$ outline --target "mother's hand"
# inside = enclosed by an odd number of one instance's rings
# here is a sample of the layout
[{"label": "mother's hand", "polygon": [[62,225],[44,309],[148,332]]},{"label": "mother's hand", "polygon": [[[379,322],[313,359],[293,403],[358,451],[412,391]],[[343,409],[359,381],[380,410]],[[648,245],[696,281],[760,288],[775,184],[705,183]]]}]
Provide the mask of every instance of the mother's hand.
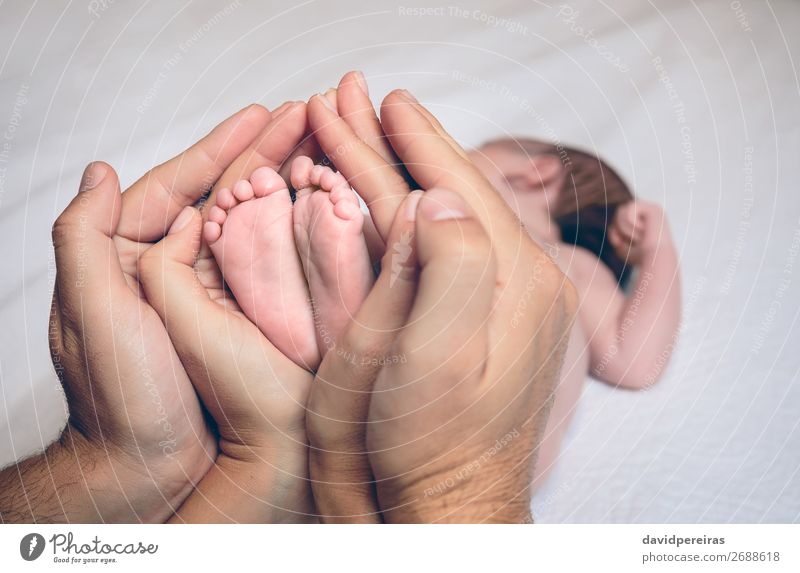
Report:
[{"label": "mother's hand", "polygon": [[78,195],[58,218],[53,228],[57,275],[50,324],[50,343],[54,365],[64,387],[70,411],[69,424],[60,441],[50,447],[43,456],[26,460],[0,474],[0,513],[5,521],[164,521],[180,505],[213,462],[217,443],[205,423],[198,399],[158,316],[141,295],[137,263],[140,253],[162,237],[182,208],[197,201],[234,159],[247,149],[269,120],[270,112],[259,106],[250,106],[226,120],[184,153],[150,171],[120,196],[118,179],[111,166],[97,161],[86,168]]},{"label": "mother's hand", "polygon": [[[183,364],[218,429],[220,454],[215,463],[175,516],[175,520],[191,522],[267,522],[304,521],[313,516],[313,502],[308,481],[308,458],[305,425],[305,406],[314,376],[277,350],[241,311],[233,298],[224,291],[219,270],[213,257],[201,257],[196,270],[195,259],[201,249],[201,215],[196,209],[187,206],[178,218],[167,236],[141,258],[142,283],[148,299],[160,316]],[[222,187],[262,166],[278,169],[301,143],[306,127],[305,104],[297,103],[280,107],[252,147],[244,152],[220,178],[217,187]]]}]

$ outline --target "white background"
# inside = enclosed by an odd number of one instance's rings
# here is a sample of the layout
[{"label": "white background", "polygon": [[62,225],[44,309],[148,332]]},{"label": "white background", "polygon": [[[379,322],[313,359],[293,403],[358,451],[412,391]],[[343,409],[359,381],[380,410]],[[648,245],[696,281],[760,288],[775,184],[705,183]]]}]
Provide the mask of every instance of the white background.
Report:
[{"label": "white background", "polygon": [[[97,158],[112,163],[128,185],[151,166],[179,152],[229,114],[253,100],[272,107],[287,99],[303,99],[336,83],[343,71],[363,69],[376,102],[393,87],[410,88],[466,146],[508,133],[549,138],[595,150],[619,170],[640,196],[664,204],[681,254],[686,311],[681,338],[669,370],[660,385],[645,393],[618,392],[593,381],[587,385],[557,468],[533,504],[539,522],[792,522],[800,516],[800,367],[800,276],[800,163],[799,4],[795,2],[573,1],[562,10],[557,2],[506,1],[478,4],[456,2],[462,12],[420,17],[408,15],[410,2],[242,2],[20,2],[0,4],[0,142],[9,144],[0,177],[0,465],[40,448],[54,438],[64,421],[64,407],[48,360],[46,328],[53,273],[49,234],[51,223],[73,195],[85,163]],[[662,79],[670,82],[684,110],[679,114]],[[488,17],[510,20],[495,27]],[[752,182],[746,182],[744,168],[752,168]],[[564,10],[579,13],[568,22]],[[215,17],[227,5],[229,14]]]}]

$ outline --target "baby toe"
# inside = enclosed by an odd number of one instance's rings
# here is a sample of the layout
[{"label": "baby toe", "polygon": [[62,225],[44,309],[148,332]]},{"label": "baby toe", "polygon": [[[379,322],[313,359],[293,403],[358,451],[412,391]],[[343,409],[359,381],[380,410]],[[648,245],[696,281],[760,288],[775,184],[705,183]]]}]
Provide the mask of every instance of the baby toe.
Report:
[{"label": "baby toe", "polygon": [[214,205],[209,209],[208,221],[214,222],[220,225],[224,224],[227,217],[226,211],[222,209],[219,205]]},{"label": "baby toe", "polygon": [[236,182],[233,189],[233,194],[238,201],[248,201],[254,197],[254,191],[252,186],[250,182],[246,180],[241,180]]},{"label": "baby toe", "polygon": [[342,175],[326,167],[326,170],[321,174],[320,181],[320,186],[324,189],[329,191],[333,189],[333,188],[346,182]]},{"label": "baby toe", "polygon": [[290,176],[291,183],[295,190],[299,190],[307,188],[311,185],[310,178],[311,171],[314,166],[313,160],[309,157],[305,156],[300,156],[292,161]]},{"label": "baby toe", "polygon": [[335,204],[336,204],[342,201],[349,202],[358,205],[358,201],[356,195],[346,182],[345,183],[337,185],[330,191],[330,200]]},{"label": "baby toe", "polygon": [[229,210],[237,204],[237,201],[230,189],[226,187],[221,189],[217,193],[216,199],[216,203],[222,210]]},{"label": "baby toe", "polygon": [[[334,214],[341,219],[353,221],[364,217],[359,207],[351,202],[347,201],[340,201],[334,205]],[[358,227],[360,231],[360,225]]]},{"label": "baby toe", "polygon": [[264,197],[278,191],[286,190],[287,186],[283,178],[273,169],[265,166],[254,171],[250,178],[254,191],[256,197]]},{"label": "baby toe", "polygon": [[310,181],[312,185],[316,186],[320,186],[322,177],[325,172],[331,170],[327,167],[322,165],[315,165],[312,169],[310,173]]},{"label": "baby toe", "polygon": [[222,229],[221,225],[213,221],[207,221],[203,227],[203,236],[205,240],[208,244],[213,244],[219,239],[221,235]]}]

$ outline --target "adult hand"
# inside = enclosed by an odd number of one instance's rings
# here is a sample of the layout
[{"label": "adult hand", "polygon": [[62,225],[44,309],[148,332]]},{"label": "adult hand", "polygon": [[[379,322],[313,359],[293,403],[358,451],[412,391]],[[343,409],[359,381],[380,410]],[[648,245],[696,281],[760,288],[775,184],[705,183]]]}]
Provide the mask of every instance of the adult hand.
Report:
[{"label": "adult hand", "polygon": [[206,425],[198,399],[159,317],[141,295],[137,262],[140,254],[162,236],[184,206],[195,203],[237,156],[250,146],[269,120],[270,112],[254,104],[232,116],[184,153],[151,170],[120,196],[118,179],[111,166],[96,161],[85,170],[79,194],[56,220],[53,230],[57,275],[50,325],[52,359],[65,389],[70,412],[69,425],[60,440],[41,456],[27,460],[0,473],[0,513],[5,521],[164,521],[174,512],[210,467],[216,455],[216,441]]},{"label": "adult hand", "polygon": [[[320,451],[325,475],[364,476],[371,466],[377,486],[377,497],[385,518],[390,521],[481,520],[520,521],[529,517],[529,487],[535,454],[542,436],[576,304],[574,290],[555,265],[527,235],[501,198],[434,118],[405,91],[392,92],[383,102],[381,120],[392,147],[421,187],[457,189],[459,196],[445,191],[421,195],[416,222],[416,238],[421,272],[413,307],[399,334],[374,338],[343,335],[344,353],[328,353],[320,369],[311,396],[308,418],[313,451]],[[391,166],[352,139],[354,135],[334,112],[312,97],[308,115],[323,150],[330,155],[324,130],[339,129],[336,165],[352,182],[354,173],[382,174],[384,186],[356,187],[370,203],[386,206],[385,217],[370,205],[377,229],[386,233],[394,213],[407,194],[407,185],[391,175]],[[345,493],[357,486],[354,479],[346,479],[336,487],[315,487],[315,499],[332,498],[331,507],[355,509],[347,515],[374,515],[375,507],[365,489],[358,503],[348,502]],[[340,357],[348,355],[382,357],[379,368],[357,368]],[[390,325],[409,309],[388,299],[370,306],[396,315],[383,323]],[[355,455],[366,439],[368,457]],[[325,433],[338,439],[328,443],[322,438]],[[317,479],[312,456],[312,478]],[[392,366],[394,356],[403,358]]]},{"label": "adult hand", "polygon": [[[233,298],[224,294],[214,258],[203,258],[204,271],[196,274],[194,264],[201,245],[201,215],[196,209],[187,206],[178,218],[167,236],[141,258],[140,269],[147,298],[159,314],[196,389],[218,428],[220,453],[215,464],[175,516],[176,521],[201,522],[271,522],[308,520],[313,514],[313,502],[308,481],[308,457],[305,427],[305,406],[313,375],[279,352],[241,311]],[[291,104],[275,114],[257,143],[261,153],[245,152],[220,179],[218,186],[231,184],[230,180],[251,175],[248,170],[265,165],[277,170],[299,143],[305,131],[306,117],[304,104]]]},{"label": "adult hand", "polygon": [[[392,291],[398,295],[404,286],[413,288],[413,283],[397,282],[397,277],[414,269],[414,261],[409,251],[406,256],[383,262],[384,269],[356,317],[341,336],[334,351],[329,352],[319,368],[309,401],[307,419],[310,449],[309,463],[317,510],[322,521],[378,522],[382,520],[377,504],[373,477],[366,451],[365,423],[369,406],[371,387],[404,316],[392,313],[385,322],[385,309],[375,312],[373,301],[379,299],[389,283],[399,285]],[[360,72],[350,72],[344,76],[334,94],[336,105],[329,105],[331,97],[315,96],[309,101],[308,113],[311,131],[327,158],[348,180],[367,204],[372,217],[366,218],[365,233],[373,260],[381,260],[385,255],[385,243],[409,245],[413,224],[400,218],[393,227],[393,222],[410,193],[410,178],[386,139],[369,97],[366,81]],[[386,272],[394,263],[398,274],[393,280]],[[411,210],[417,197],[412,196],[407,207]]]}]

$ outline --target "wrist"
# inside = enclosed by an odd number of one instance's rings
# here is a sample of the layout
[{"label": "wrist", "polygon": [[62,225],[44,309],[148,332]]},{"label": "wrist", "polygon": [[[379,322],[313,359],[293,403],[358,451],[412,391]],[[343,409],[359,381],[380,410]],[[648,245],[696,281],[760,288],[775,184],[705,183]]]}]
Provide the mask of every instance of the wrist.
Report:
[{"label": "wrist", "polygon": [[[532,523],[530,509],[530,495],[526,486],[516,494],[509,488],[500,483],[494,483],[492,487],[494,491],[485,491],[467,484],[460,485],[445,493],[437,494],[430,492],[445,482],[440,481],[426,488],[427,493],[411,498],[398,497],[391,500],[381,498],[381,506],[385,521],[389,523],[461,523],[465,524],[488,523]],[[506,492],[507,496],[501,495],[500,492]]]},{"label": "wrist", "polygon": [[671,239],[668,237],[664,240],[659,241],[643,251],[641,259],[636,266],[644,268],[651,268],[657,265],[662,260],[667,258],[674,259],[677,257],[677,251]]},{"label": "wrist", "polygon": [[309,458],[309,469],[313,494],[317,512],[322,523],[379,523],[383,521],[378,506],[375,481],[372,475],[367,453],[354,453],[344,454],[333,451],[322,451],[318,449],[312,449]]},{"label": "wrist", "polygon": [[137,471],[125,454],[113,448],[94,443],[73,426],[68,424],[58,440],[52,444],[41,455],[18,462],[0,474],[0,511],[3,521],[48,523],[73,522],[81,523],[164,522],[188,493],[168,492],[154,482],[154,478]]},{"label": "wrist", "polygon": [[187,474],[187,465],[169,456],[156,459],[140,456],[107,444],[98,444],[86,438],[80,431],[68,425],[57,444],[77,465],[84,485],[98,510],[98,519],[91,520],[114,523],[164,523],[192,492],[195,483],[199,482],[213,462],[212,454],[203,452],[208,459],[201,471],[193,475]]},{"label": "wrist", "polygon": [[[308,522],[314,514],[314,507],[308,468],[308,448],[303,435],[287,435],[271,437],[270,440],[253,445],[225,442],[220,442],[220,454],[211,473],[219,474],[212,482],[227,482],[226,489],[232,498],[240,497],[243,501],[231,504],[230,517],[236,521],[268,523]],[[210,490],[216,490],[218,486],[212,485]]]},{"label": "wrist", "polygon": [[522,452],[513,453],[519,449],[510,445],[508,452],[496,454],[492,459],[487,457],[490,448],[468,462],[410,480],[406,477],[386,480],[378,483],[380,507],[388,523],[530,523],[532,467],[524,461],[529,458]]}]

